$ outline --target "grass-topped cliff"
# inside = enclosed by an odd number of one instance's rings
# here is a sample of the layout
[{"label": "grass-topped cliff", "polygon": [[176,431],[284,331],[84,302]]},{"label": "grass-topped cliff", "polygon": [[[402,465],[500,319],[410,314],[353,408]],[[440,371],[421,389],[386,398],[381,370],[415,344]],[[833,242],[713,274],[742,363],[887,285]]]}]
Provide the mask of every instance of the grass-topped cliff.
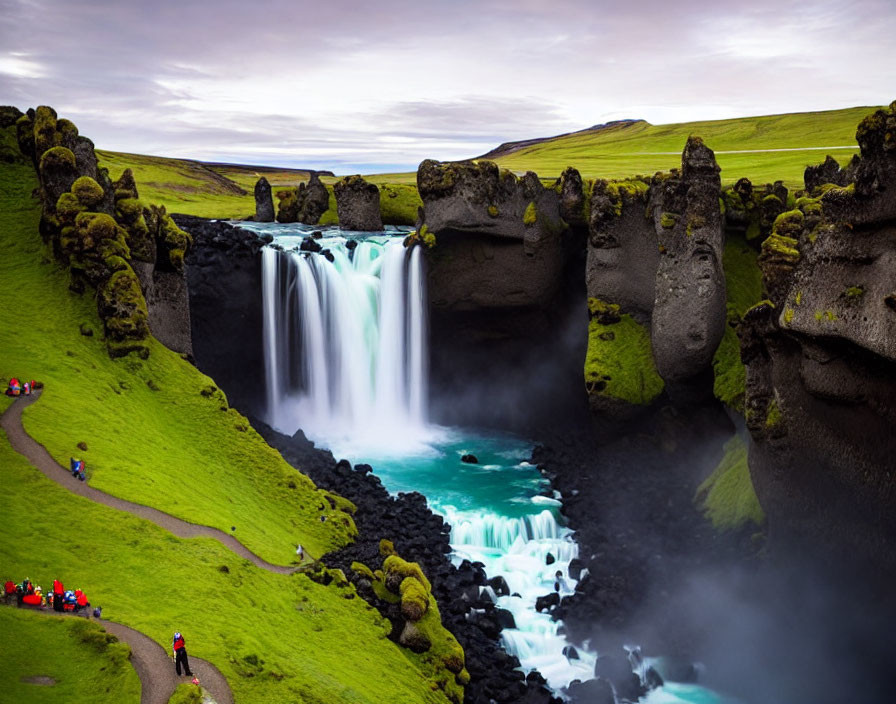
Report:
[{"label": "grass-topped cliff", "polygon": [[[46,385],[39,402],[25,410],[23,427],[65,467],[72,455],[86,460],[89,484],[107,493],[153,507],[188,521],[231,532],[251,550],[273,563],[290,564],[300,543],[315,557],[349,542],[355,533],[349,502],[320,490],[290,466],[253,431],[243,416],[230,407],[211,379],[150,337],[147,359],[134,354],[113,359],[104,343],[93,289],[72,293],[69,272],[58,264],[40,238],[41,203],[34,196],[40,187],[32,165],[21,158],[0,164],[0,342],[3,365],[2,376],[38,379]],[[0,510],[5,522],[0,561],[11,578],[28,576],[45,584],[57,576],[84,589],[108,617],[142,631],[167,648],[174,629],[190,634],[190,652],[211,661],[225,674],[238,702],[320,702],[445,701],[422,657],[395,645],[386,637],[391,627],[341,579],[324,586],[303,574],[277,574],[260,569],[209,538],[179,539],[149,521],[79,498],[45,478],[0,435],[0,464],[5,475]],[[12,127],[0,131],[4,148],[16,144]],[[4,678],[13,661],[3,660]]]}]

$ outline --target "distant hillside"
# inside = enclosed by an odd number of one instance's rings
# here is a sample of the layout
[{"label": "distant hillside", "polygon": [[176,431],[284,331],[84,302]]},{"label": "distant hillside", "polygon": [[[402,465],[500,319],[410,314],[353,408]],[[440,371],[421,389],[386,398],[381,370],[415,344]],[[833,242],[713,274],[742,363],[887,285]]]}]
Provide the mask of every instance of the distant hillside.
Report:
[{"label": "distant hillside", "polygon": [[628,119],[613,121],[597,125],[578,131],[565,133],[551,137],[539,138],[503,143],[496,148],[477,158],[493,160],[509,155],[522,149],[549,141],[571,136],[587,134],[592,134],[601,131],[610,130],[622,127],[626,127],[641,122],[645,122],[642,120],[635,120]]},{"label": "distant hillside", "polygon": [[[254,184],[261,175],[265,176],[274,188],[297,184],[308,179],[310,170],[208,162],[96,150],[101,165],[109,169],[113,178],[117,178],[124,169],[131,168],[140,187],[138,192],[144,200],[166,206],[170,212],[221,218],[243,217],[254,213]],[[322,175],[332,175],[331,172],[318,172]]]},{"label": "distant hillside", "polygon": [[536,171],[542,178],[557,177],[566,166],[575,166],[586,178],[621,178],[639,174],[650,174],[679,166],[681,152],[688,135],[699,135],[715,151],[722,170],[723,181],[730,182],[745,176],[756,182],[782,180],[790,186],[801,186],[803,171],[807,165],[820,163],[828,153],[843,163],[859,150],[855,141],[855,129],[860,120],[877,107],[856,107],[838,110],[659,125],[653,125],[642,120],[626,120],[554,137],[504,144],[484,156],[515,172]]}]

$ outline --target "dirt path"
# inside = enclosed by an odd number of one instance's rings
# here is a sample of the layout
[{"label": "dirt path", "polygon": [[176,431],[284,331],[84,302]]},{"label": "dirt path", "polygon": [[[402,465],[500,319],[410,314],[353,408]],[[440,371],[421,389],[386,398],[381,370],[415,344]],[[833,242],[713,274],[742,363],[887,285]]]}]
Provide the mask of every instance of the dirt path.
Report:
[{"label": "dirt path", "polygon": [[[18,398],[0,417],[0,425],[6,433],[11,446],[47,477],[73,493],[109,507],[130,513],[148,520],[182,538],[209,537],[217,540],[235,553],[268,571],[284,574],[293,573],[297,568],[270,564],[251,552],[232,536],[214,528],[189,523],[156,509],[131,502],[106,494],[73,477],[70,471],[57,463],[42,445],[29,436],[22,425],[21,418],[24,408],[34,403],[40,396],[39,392],[31,396]],[[142,684],[141,704],[166,704],[179,682],[188,682],[189,678],[176,676],[173,660],[162,647],[143,633],[114,622],[101,620],[103,626],[131,647],[133,663]],[[194,673],[218,704],[233,704],[233,696],[226,679],[214,665],[191,655],[189,659]]]},{"label": "dirt path", "polygon": [[[131,661],[141,682],[141,704],[166,704],[179,684],[191,682],[191,677],[178,677],[175,670],[174,661],[161,646],[144,634],[126,626],[108,620],[94,619],[107,631],[129,645],[132,652]],[[233,704],[233,697],[225,677],[215,666],[205,660],[188,655],[193,675],[199,678],[201,685],[218,704]],[[32,607],[20,607],[24,610],[39,613],[48,618],[73,618],[80,617],[73,614],[61,614],[51,611],[38,610]]]},{"label": "dirt path", "polygon": [[296,567],[271,564],[250,551],[234,537],[216,528],[190,523],[153,508],[115,497],[98,490],[72,476],[71,472],[56,462],[44,447],[29,436],[22,426],[21,418],[24,408],[34,403],[40,396],[39,392],[29,396],[19,397],[0,418],[0,424],[7,434],[11,446],[50,479],[73,493],[109,507],[130,513],[150,521],[181,538],[208,537],[215,539],[238,555],[250,561],[258,567],[275,573],[290,574],[296,571]]}]

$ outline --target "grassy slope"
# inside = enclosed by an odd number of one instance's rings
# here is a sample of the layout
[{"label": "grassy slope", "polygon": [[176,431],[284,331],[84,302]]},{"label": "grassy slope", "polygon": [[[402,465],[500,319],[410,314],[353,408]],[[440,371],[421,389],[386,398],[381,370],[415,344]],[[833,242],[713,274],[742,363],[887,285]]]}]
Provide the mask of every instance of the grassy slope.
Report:
[{"label": "grassy slope", "polygon": [[723,338],[713,358],[715,396],[742,415],[745,390],[745,369],[740,357],[740,344],[733,324],[739,322],[746,310],[762,299],[762,279],[757,259],[759,254],[740,237],[728,237],[723,253],[723,266],[726,278],[726,291],[727,323]]},{"label": "grassy slope", "polygon": [[[642,122],[627,127],[557,138],[496,159],[500,166],[516,171],[534,170],[542,177],[557,177],[565,167],[571,165],[579,169],[584,177],[620,178],[637,174],[648,174],[680,166],[680,154],[689,135],[699,135],[716,152],[724,183],[732,182],[744,176],[758,184],[782,179],[787,185],[801,187],[804,166],[820,163],[828,152],[844,163],[856,152],[855,139],[856,124],[874,108],[859,107],[842,110],[662,125],[652,125]],[[758,150],[845,146],[850,148],[834,150],[724,154],[718,152],[737,150]]]},{"label": "grassy slope", "polygon": [[751,524],[761,526],[764,522],[764,515],[752,485],[747,460],[747,447],[740,435],[736,435],[725,444],[725,454],[713,473],[699,486],[696,498],[715,527],[720,530],[736,529]]},{"label": "grassy slope", "polygon": [[[303,575],[277,575],[260,570],[209,539],[179,540],[151,523],[77,497],[48,480],[10,448],[4,435],[0,432],[0,465],[3,469],[3,490],[0,494],[0,515],[4,516],[4,540],[0,542],[0,562],[10,574],[28,576],[45,585],[58,575],[67,584],[82,587],[95,605],[102,605],[106,617],[143,631],[167,649],[173,629],[186,634],[192,654],[210,660],[225,673],[238,702],[319,702],[324,703],[445,702],[418,670],[419,658],[395,645],[385,637],[390,625],[359,598],[345,599],[346,590],[318,585]],[[40,650],[42,660],[52,659],[51,651]]]},{"label": "grassy slope", "polygon": [[[27,702],[31,704],[103,704],[107,702],[139,702],[141,689],[138,677],[128,660],[129,648],[121,643],[106,644],[104,639],[95,636],[102,631],[98,625],[82,619],[54,617],[14,608],[0,608],[0,681],[4,701]],[[25,683],[21,678],[48,676],[56,680],[56,685],[48,686]]]},{"label": "grassy slope", "polygon": [[[68,275],[45,259],[37,230],[39,206],[29,195],[37,183],[30,165],[0,166],[0,347],[3,367],[0,376],[38,379],[47,385],[40,401],[25,412],[25,427],[65,467],[72,455],[85,459],[90,483],[98,489],[140,503],[150,505],[194,523],[210,525],[228,531],[235,525],[238,539],[269,561],[286,564],[294,559],[294,544],[302,543],[316,556],[347,542],[354,528],[344,513],[332,511],[310,480],[295,471],[249,427],[245,418],[225,404],[222,394],[200,395],[213,381],[153,339],[151,358],[110,360],[98,332],[102,330],[90,293],[78,298],[67,291]],[[84,323],[98,333],[91,337],[81,336],[78,325]],[[322,504],[333,520],[320,522]],[[78,442],[87,443],[88,451],[77,450]]]},{"label": "grassy slope", "polygon": [[[224,219],[242,219],[255,214],[254,187],[258,178],[263,175],[269,180],[273,191],[308,180],[308,171],[234,165],[219,165],[187,160],[96,150],[102,166],[108,168],[113,178],[117,178],[124,169],[131,168],[135,175],[141,197],[144,201],[166,206],[169,212]],[[416,176],[412,173],[368,178],[382,188],[381,211],[386,224],[414,224],[418,205],[422,205],[416,190]],[[328,185],[331,195],[330,209],[321,217],[321,225],[337,224],[336,205],[331,186],[339,179],[323,176],[322,181]]]}]

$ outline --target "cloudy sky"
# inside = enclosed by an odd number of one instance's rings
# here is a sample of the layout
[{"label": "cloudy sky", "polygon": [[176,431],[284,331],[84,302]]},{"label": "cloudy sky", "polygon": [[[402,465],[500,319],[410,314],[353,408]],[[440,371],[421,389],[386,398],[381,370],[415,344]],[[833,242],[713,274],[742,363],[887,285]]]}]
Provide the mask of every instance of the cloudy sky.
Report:
[{"label": "cloudy sky", "polygon": [[562,133],[619,118],[642,118],[657,123],[884,104],[896,98],[896,2],[892,0],[817,0],[807,4],[765,0],[735,3],[697,0],[360,0],[240,0],[0,0],[0,102],[23,108],[50,103],[101,148],[223,161],[330,168],[339,173],[413,169],[425,157],[448,159],[476,156],[503,141]]}]

